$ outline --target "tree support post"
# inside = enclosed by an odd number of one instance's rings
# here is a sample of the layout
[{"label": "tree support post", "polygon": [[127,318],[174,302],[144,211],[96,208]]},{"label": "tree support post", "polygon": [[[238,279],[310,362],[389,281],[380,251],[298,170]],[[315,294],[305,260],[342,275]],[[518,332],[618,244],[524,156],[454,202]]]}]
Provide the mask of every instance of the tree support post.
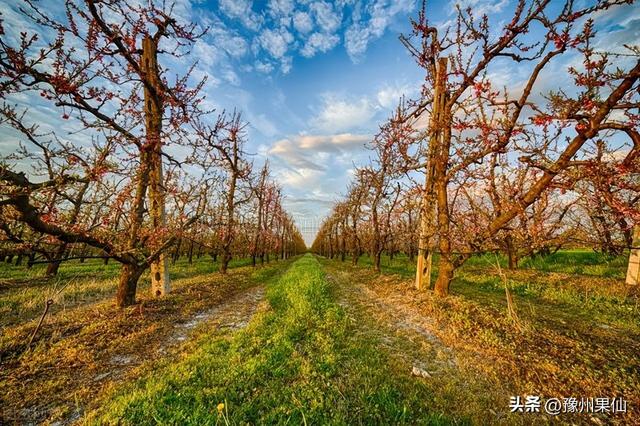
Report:
[{"label": "tree support post", "polygon": [[635,286],[640,285],[640,225],[636,225],[634,228],[632,246],[630,252],[627,274],[626,279],[626,285],[631,286]]}]

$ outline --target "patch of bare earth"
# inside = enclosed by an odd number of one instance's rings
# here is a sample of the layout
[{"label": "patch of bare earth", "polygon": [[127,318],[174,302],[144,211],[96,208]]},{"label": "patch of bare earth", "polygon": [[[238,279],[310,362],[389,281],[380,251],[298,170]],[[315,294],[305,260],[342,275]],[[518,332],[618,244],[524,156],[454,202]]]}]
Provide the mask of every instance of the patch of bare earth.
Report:
[{"label": "patch of bare earth", "polygon": [[[138,377],[163,357],[178,357],[186,342],[200,332],[215,330],[230,332],[244,327],[255,313],[264,297],[264,287],[251,278],[252,268],[231,269],[226,276],[212,274],[176,281],[176,287],[169,297],[161,299],[143,298],[139,305],[122,310],[117,310],[111,301],[94,304],[51,316],[41,330],[35,348],[25,351],[29,334],[35,325],[33,321],[16,327],[5,329],[14,345],[1,348],[0,369],[0,424],[67,424],[79,419],[84,411],[96,397],[114,387]],[[284,264],[269,268],[284,269]]]},{"label": "patch of bare earth", "polygon": [[[640,346],[636,336],[611,335],[615,330],[594,329],[589,336],[572,330],[570,323],[565,330],[547,329],[547,322],[525,323],[525,330],[517,330],[504,312],[460,296],[450,296],[444,299],[437,298],[429,291],[419,292],[414,289],[412,280],[395,275],[376,274],[365,268],[355,268],[336,262],[323,262],[347,313],[369,328],[369,332],[377,336],[382,349],[387,351],[419,380],[428,382],[435,391],[434,407],[448,413],[462,413],[474,423],[489,424],[524,424],[557,422],[571,424],[636,424],[640,392],[638,357]],[[622,396],[628,401],[628,414],[609,415],[605,414],[589,415],[565,414],[558,417],[509,413],[509,396],[539,395],[544,398]]]}]

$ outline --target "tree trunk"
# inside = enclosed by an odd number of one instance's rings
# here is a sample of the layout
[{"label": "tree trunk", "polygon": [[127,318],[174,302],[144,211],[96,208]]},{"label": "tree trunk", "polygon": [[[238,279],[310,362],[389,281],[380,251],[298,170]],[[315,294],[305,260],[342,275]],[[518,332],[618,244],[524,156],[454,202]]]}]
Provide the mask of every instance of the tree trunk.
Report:
[{"label": "tree trunk", "polygon": [[449,294],[449,289],[451,280],[453,279],[454,265],[451,260],[450,256],[446,256],[441,254],[440,259],[438,265],[438,276],[434,287],[435,293],[439,296],[443,297]]},{"label": "tree trunk", "polygon": [[188,254],[188,263],[191,264],[193,263],[193,259],[194,243],[192,240],[190,243]]},{"label": "tree trunk", "polygon": [[179,238],[176,244],[176,246],[173,257],[172,262],[174,264],[176,263],[180,256],[180,252],[182,244],[182,240],[183,239]]},{"label": "tree trunk", "polygon": [[[160,95],[161,89],[158,72],[156,45],[152,37],[148,36],[143,41],[143,48],[142,65],[149,84],[153,87],[153,92],[146,84],[144,90],[145,106],[144,110],[147,142],[151,152],[150,160],[149,189],[149,211],[154,232],[159,233],[166,229],[165,194],[162,172],[162,158],[161,154],[162,146],[161,136],[162,120],[162,100]],[[170,292],[170,283],[168,267],[165,254],[161,253],[155,261],[151,263],[151,292],[154,297],[160,297]]]},{"label": "tree trunk", "polygon": [[224,252],[222,257],[222,261],[220,267],[220,271],[222,274],[226,274],[228,270],[228,266],[231,260],[232,256],[228,252]]},{"label": "tree trunk", "polygon": [[36,254],[35,252],[31,252],[28,257],[27,268],[30,269],[31,269],[35,260]]},{"label": "tree trunk", "polygon": [[57,275],[59,268],[60,264],[60,260],[56,259],[47,264],[47,268],[45,274],[46,277],[53,277]]},{"label": "tree trunk", "polygon": [[346,250],[347,252],[346,243],[346,226],[344,222],[342,224],[341,230],[341,234],[340,239],[341,237],[340,253],[340,257],[342,263],[346,260]]},{"label": "tree trunk", "polygon": [[377,250],[376,250],[374,254],[374,270],[379,273],[381,270],[381,252]]},{"label": "tree trunk", "polygon": [[436,232],[435,215],[435,195],[434,191],[436,176],[436,168],[438,160],[438,152],[442,149],[443,139],[443,116],[446,99],[447,58],[440,58],[436,70],[436,84],[434,90],[434,102],[430,125],[431,129],[425,184],[421,206],[420,229],[420,234],[418,242],[418,255],[416,269],[416,277],[415,286],[419,290],[431,287],[432,256],[434,245],[434,237]]},{"label": "tree trunk", "polygon": [[238,167],[239,153],[237,139],[234,139],[232,149],[233,151],[231,156],[233,163],[229,165],[230,170],[229,185],[227,192],[226,205],[227,220],[225,233],[223,239],[222,249],[223,249],[220,272],[225,275],[228,269],[228,265],[232,257],[231,252],[231,246],[233,242],[234,219],[235,205],[235,196],[238,173]]},{"label": "tree trunk", "polygon": [[513,241],[510,235],[505,238],[508,258],[508,269],[513,270],[517,269],[517,265],[518,261],[514,246],[513,245]]},{"label": "tree trunk", "polygon": [[329,235],[329,258],[332,259],[333,259],[334,255],[333,248],[333,243],[332,232],[330,228]]},{"label": "tree trunk", "polygon": [[67,245],[63,243],[59,245],[54,254],[51,262],[47,266],[45,274],[46,277],[52,277],[57,275],[61,261],[66,251]]},{"label": "tree trunk", "polygon": [[[436,200],[437,216],[436,214],[440,256],[438,277],[434,287],[436,294],[442,296],[448,294],[450,283],[453,277],[453,273],[456,266],[453,261],[453,256],[451,244],[450,227],[450,217],[448,201],[448,182],[447,173],[450,153],[449,155],[451,140],[451,111],[446,109],[447,102],[447,96],[446,92],[441,95],[444,99],[441,106],[446,106],[439,113],[441,139],[437,146],[434,168],[434,187]],[[446,66],[446,58],[440,58],[441,67]]]},{"label": "tree trunk", "polygon": [[121,308],[135,304],[135,300],[137,283],[144,269],[143,268],[128,264],[123,264],[120,275],[116,299],[117,306]]}]

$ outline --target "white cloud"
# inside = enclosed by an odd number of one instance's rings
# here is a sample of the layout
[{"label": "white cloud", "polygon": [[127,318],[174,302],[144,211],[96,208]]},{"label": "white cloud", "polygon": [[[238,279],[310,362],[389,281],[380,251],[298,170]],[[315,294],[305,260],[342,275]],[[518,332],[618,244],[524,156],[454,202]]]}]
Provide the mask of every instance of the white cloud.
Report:
[{"label": "white cloud", "polygon": [[217,48],[221,48],[229,55],[235,58],[241,58],[248,52],[248,45],[246,41],[243,37],[232,33],[226,28],[219,26],[209,31],[213,39],[212,44],[207,47],[211,50],[215,50]]},{"label": "white cloud", "polygon": [[305,12],[299,11],[294,14],[293,19],[293,25],[296,30],[301,33],[305,34],[309,32],[313,29],[313,23],[311,17]]},{"label": "white cloud", "polygon": [[289,45],[293,40],[293,36],[284,28],[277,29],[279,30],[266,29],[259,35],[260,44],[271,56],[277,59],[281,58],[286,54]]},{"label": "white cloud", "polygon": [[257,61],[255,65],[255,69],[260,72],[267,74],[271,72],[274,68],[272,64],[267,62]]},{"label": "white cloud", "polygon": [[338,154],[363,148],[364,144],[370,140],[370,136],[366,135],[347,133],[342,134],[324,135],[306,135],[302,134],[279,140],[273,144],[268,153],[279,157],[288,165],[292,168],[297,169],[306,169],[320,171],[326,170],[326,163],[330,158],[327,153]]},{"label": "white cloud", "polygon": [[410,12],[414,6],[414,0],[393,0],[389,2],[385,0],[377,0],[367,6],[365,12],[368,18],[363,20],[358,16],[354,16],[354,22],[345,33],[345,47],[352,61],[357,62],[361,59],[367,49],[369,42],[374,39],[381,37],[397,14]]},{"label": "white cloud", "polygon": [[323,174],[322,171],[304,168],[300,169],[292,170],[285,170],[280,173],[282,182],[288,186],[296,188],[306,188],[314,186],[313,182],[317,180],[324,175]]},{"label": "white cloud", "polygon": [[222,76],[225,80],[226,81],[231,84],[236,86],[240,85],[240,79],[236,73],[231,69],[228,68],[223,71]]},{"label": "white cloud", "polygon": [[[240,58],[247,52],[249,44],[256,60],[260,60],[264,65],[265,59],[260,57],[260,52],[265,52],[280,63],[280,71],[285,74],[291,70],[291,58],[284,58],[297,52],[307,58],[330,51],[340,42],[341,32],[344,39],[345,49],[354,63],[360,60],[365,53],[371,41],[382,36],[398,14],[412,10],[416,0],[373,0],[364,6],[354,0],[320,1],[269,0],[264,8],[257,7],[255,12],[251,0],[220,0],[219,8],[229,18],[240,21],[252,34],[250,44],[238,34],[215,41],[215,45],[224,49],[231,57]],[[276,68],[274,63],[269,66],[256,67],[260,72],[269,73]],[[344,22],[351,22],[348,28],[341,28]],[[351,16],[344,15],[349,12]]]},{"label": "white cloud", "polygon": [[[503,11],[504,7],[509,4],[510,0],[498,0],[500,1],[492,0],[460,0],[456,2],[463,10],[471,8],[474,16],[479,17],[486,14],[486,15],[497,14]],[[449,11],[449,15],[453,15],[456,11],[455,7],[451,7]]]},{"label": "white cloud", "polygon": [[270,137],[275,136],[278,132],[278,130],[274,123],[269,120],[264,114],[258,114],[260,115],[250,117],[249,123],[253,127],[265,136]]},{"label": "white cloud", "polygon": [[286,57],[281,58],[281,70],[283,74],[285,74],[289,73],[292,67],[292,58],[288,56],[284,56]]},{"label": "white cloud", "polygon": [[204,65],[207,69],[212,67],[221,61],[222,57],[217,49],[213,49],[211,45],[210,45],[201,39],[197,40],[192,49],[194,56],[198,58],[199,64]]},{"label": "white cloud", "polygon": [[315,128],[324,132],[341,132],[353,129],[361,128],[370,122],[377,111],[377,105],[365,97],[352,101],[341,99],[336,94],[325,94],[323,97],[323,105],[321,110],[317,116],[312,119],[310,124]]},{"label": "white cloud", "polygon": [[276,18],[281,17],[287,17],[292,13],[294,9],[294,5],[292,0],[270,0],[268,6],[270,14]]},{"label": "white cloud", "polygon": [[301,50],[301,54],[306,57],[310,57],[314,56],[318,52],[326,52],[333,48],[339,41],[339,37],[335,35],[319,33],[313,33],[309,38],[305,44],[304,48]]},{"label": "white cloud", "polygon": [[259,29],[263,22],[263,18],[252,10],[252,2],[249,0],[220,0],[219,5],[221,11],[227,16],[231,18],[240,20],[245,27],[255,31]]},{"label": "white cloud", "polygon": [[345,31],[345,47],[349,55],[353,62],[357,62],[366,51],[369,39],[369,33],[367,28],[362,27],[359,25],[354,25]]},{"label": "white cloud", "polygon": [[409,97],[416,94],[419,83],[413,86],[406,84],[401,85],[386,85],[379,90],[376,95],[376,98],[379,105],[387,109],[393,109],[397,106],[399,101],[402,96]]},{"label": "white cloud", "polygon": [[318,24],[324,31],[329,33],[337,30],[340,25],[341,21],[341,17],[335,12],[331,4],[324,2],[319,2],[315,3],[311,3],[310,10],[314,12],[315,19]]}]

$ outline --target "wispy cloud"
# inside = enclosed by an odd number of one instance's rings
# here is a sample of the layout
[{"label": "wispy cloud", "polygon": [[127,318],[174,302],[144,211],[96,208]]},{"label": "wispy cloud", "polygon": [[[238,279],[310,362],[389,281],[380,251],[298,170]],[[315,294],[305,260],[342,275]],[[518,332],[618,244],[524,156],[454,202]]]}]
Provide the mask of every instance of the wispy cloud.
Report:
[{"label": "wispy cloud", "polygon": [[347,30],[345,34],[345,47],[352,61],[356,62],[361,60],[367,49],[370,42],[375,39],[380,38],[396,16],[400,14],[406,14],[414,9],[415,5],[415,0],[376,0],[366,5],[361,13],[357,8],[353,18],[353,23]]},{"label": "wispy cloud", "polygon": [[336,133],[369,127],[371,121],[376,114],[378,106],[368,98],[364,97],[357,99],[346,99],[332,93],[322,95],[322,105],[317,115],[311,119],[310,126],[322,132],[332,133]]},{"label": "wispy cloud", "polygon": [[336,154],[348,151],[363,149],[364,145],[370,138],[368,135],[345,133],[340,134],[326,135],[308,135],[300,134],[276,141],[269,150],[267,154],[277,156],[282,160],[292,169],[299,173],[303,170],[311,170],[319,172],[324,172],[327,168],[326,162],[327,157],[322,155],[327,153]]}]

